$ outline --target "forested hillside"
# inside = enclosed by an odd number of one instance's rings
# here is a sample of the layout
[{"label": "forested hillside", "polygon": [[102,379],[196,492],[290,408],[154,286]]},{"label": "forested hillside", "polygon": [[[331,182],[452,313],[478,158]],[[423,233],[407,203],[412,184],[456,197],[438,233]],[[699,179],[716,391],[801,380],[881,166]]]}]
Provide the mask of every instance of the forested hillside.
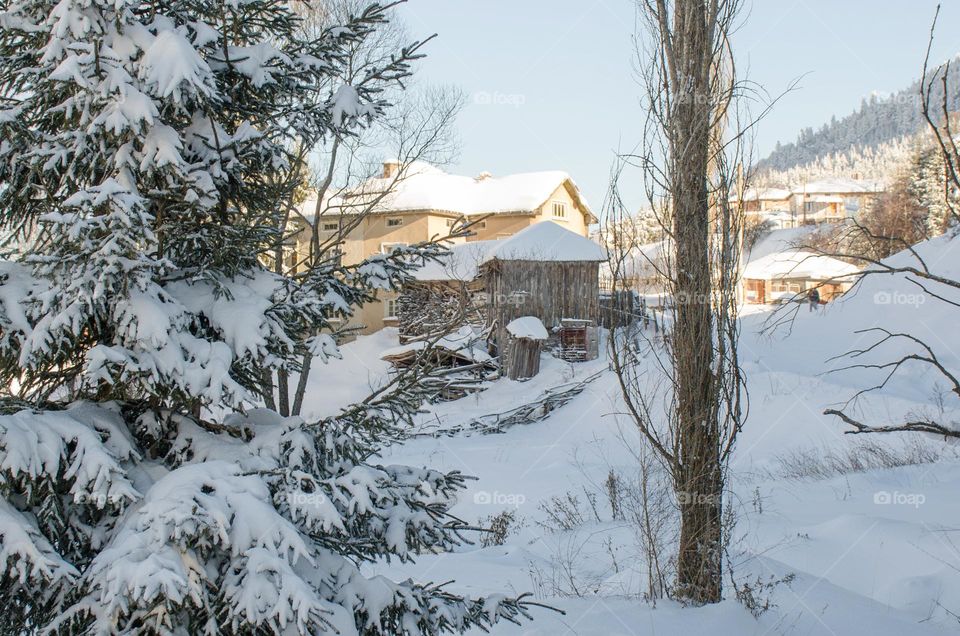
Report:
[{"label": "forested hillside", "polygon": [[[801,129],[795,142],[777,145],[773,152],[756,167],[762,172],[783,172],[796,167],[815,163],[823,158],[856,155],[871,156],[870,150],[886,144],[896,144],[902,137],[914,135],[924,127],[919,92],[919,82],[915,81],[908,87],[888,97],[882,98],[875,95],[863,100],[859,109],[841,119],[833,118],[816,131],[810,127]],[[960,69],[952,63],[949,72],[948,83],[950,87],[948,106],[951,111],[957,110],[960,105]],[[933,85],[933,98],[938,105],[942,97],[941,83],[938,79]]]}]

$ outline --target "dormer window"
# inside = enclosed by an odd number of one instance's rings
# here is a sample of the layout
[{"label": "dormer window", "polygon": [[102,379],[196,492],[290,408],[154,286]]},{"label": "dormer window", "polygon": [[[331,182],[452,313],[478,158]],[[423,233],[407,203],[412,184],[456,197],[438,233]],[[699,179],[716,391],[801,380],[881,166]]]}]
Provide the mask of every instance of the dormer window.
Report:
[{"label": "dormer window", "polygon": [[565,202],[555,201],[552,204],[552,213],[555,218],[559,218],[564,219],[567,215],[567,206]]}]

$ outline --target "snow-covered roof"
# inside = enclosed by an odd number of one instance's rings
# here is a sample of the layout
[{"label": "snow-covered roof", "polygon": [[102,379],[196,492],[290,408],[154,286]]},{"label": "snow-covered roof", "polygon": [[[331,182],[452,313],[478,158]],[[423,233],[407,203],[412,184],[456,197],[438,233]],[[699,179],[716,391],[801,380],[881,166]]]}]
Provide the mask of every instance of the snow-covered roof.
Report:
[{"label": "snow-covered roof", "polygon": [[479,269],[482,264],[494,259],[507,260],[527,260],[565,262],[586,261],[599,262],[607,259],[600,245],[551,221],[544,221],[530,226],[510,237],[496,240],[474,241],[452,245],[440,261],[430,261],[413,272],[413,278],[423,282],[446,281],[472,281],[479,275]]},{"label": "snow-covered roof", "polygon": [[774,221],[792,219],[793,215],[790,211],[784,210],[774,210],[763,216],[769,220],[776,220]]},{"label": "snow-covered roof", "polygon": [[840,260],[810,251],[797,249],[791,249],[772,253],[751,261],[745,266],[742,276],[745,279],[771,280],[778,279],[836,280],[848,278],[861,271],[857,267]]},{"label": "snow-covered roof", "polygon": [[566,186],[573,197],[587,213],[591,223],[596,221],[584,197],[567,172],[557,170],[522,173],[496,177],[485,173],[477,177],[453,175],[423,162],[416,162],[406,168],[406,174],[395,183],[393,178],[374,177],[330,203],[334,211],[351,212],[389,189],[393,190],[375,205],[374,212],[381,213],[428,210],[446,212],[466,216],[496,213],[526,213],[535,211],[548,201],[557,189]]},{"label": "snow-covered roof", "polygon": [[543,221],[529,226],[509,238],[493,241],[482,262],[486,262],[494,259],[509,260],[568,262],[580,261],[599,262],[606,260],[604,251],[599,244],[579,234],[573,232],[551,221]]},{"label": "snow-covered roof", "polygon": [[[793,195],[790,190],[778,188],[751,188],[746,189],[743,193],[743,201],[783,201],[788,199]],[[731,201],[736,199],[736,194],[730,196]]]},{"label": "snow-covered roof", "polygon": [[[810,240],[811,235],[815,234],[818,230],[817,225],[802,225],[798,227],[772,230],[753,245],[746,260],[748,263],[759,259],[767,255],[792,249],[802,248],[806,242]],[[784,219],[792,218],[792,214],[786,217],[776,217]]]},{"label": "snow-covered roof", "polygon": [[877,181],[859,180],[840,178],[829,178],[798,185],[792,189],[794,194],[825,194],[848,193],[875,193],[882,192],[884,189],[881,183]]},{"label": "snow-covered roof", "polygon": [[515,338],[521,338],[533,340],[546,340],[549,336],[548,332],[541,321],[537,318],[533,316],[524,316],[515,319],[509,323],[506,327],[507,332]]},{"label": "snow-covered roof", "polygon": [[413,277],[417,280],[426,282],[437,281],[462,281],[466,282],[474,280],[479,275],[479,267],[491,247],[497,241],[474,241],[452,245],[447,254],[441,257],[442,261],[431,261],[413,272]]}]

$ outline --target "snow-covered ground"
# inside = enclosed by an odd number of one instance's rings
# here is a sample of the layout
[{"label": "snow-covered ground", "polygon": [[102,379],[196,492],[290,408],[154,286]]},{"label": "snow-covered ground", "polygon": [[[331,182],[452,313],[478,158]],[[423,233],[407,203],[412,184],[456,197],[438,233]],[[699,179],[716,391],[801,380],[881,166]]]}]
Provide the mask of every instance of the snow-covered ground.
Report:
[{"label": "snow-covered ground", "polygon": [[[496,634],[707,634],[716,635],[815,634],[829,635],[864,634],[896,636],[955,633],[960,625],[952,614],[960,610],[960,455],[943,441],[906,435],[881,437],[846,436],[842,424],[822,411],[841,404],[877,378],[866,370],[824,373],[843,365],[828,358],[872,341],[873,334],[856,332],[876,325],[928,337],[951,369],[960,367],[954,351],[956,310],[930,296],[916,296],[916,288],[895,275],[869,279],[856,293],[816,313],[801,307],[790,327],[772,335],[760,332],[771,314],[755,313],[744,317],[741,355],[748,378],[751,411],[732,462],[729,506],[737,518],[730,551],[736,585],[794,577],[759,594],[774,605],[757,619],[734,599],[732,586],[725,602],[705,608],[683,608],[670,601],[644,602],[647,575],[633,526],[613,519],[602,486],[611,470],[632,474],[640,441],[620,412],[617,384],[604,359],[576,365],[545,356],[540,375],[524,383],[501,380],[481,394],[429,408],[422,421],[453,423],[512,408],[550,388],[602,373],[581,395],[539,423],[512,428],[501,434],[414,439],[386,450],[382,461],[457,470],[477,477],[452,512],[468,522],[487,524],[492,516],[509,509],[516,515],[504,545],[463,547],[453,554],[422,555],[416,563],[377,566],[392,578],[452,583],[454,589],[471,592],[531,591],[537,600],[566,611],[565,615],[537,609],[534,623],[496,628]],[[386,376],[387,366],[379,360],[379,351],[396,344],[396,333],[388,329],[344,346],[344,359],[315,370],[310,393],[349,401]],[[914,367],[854,412],[869,419],[895,420],[899,415],[929,411],[937,388],[935,375]],[[865,454],[864,448],[937,459],[900,467],[814,472],[823,459]],[[569,494],[581,501],[582,522],[563,532],[551,527],[545,505]],[[922,248],[944,274],[960,275],[960,241],[938,240]],[[904,349],[895,344],[878,354],[887,357]],[[596,496],[596,515],[587,501]]]}]

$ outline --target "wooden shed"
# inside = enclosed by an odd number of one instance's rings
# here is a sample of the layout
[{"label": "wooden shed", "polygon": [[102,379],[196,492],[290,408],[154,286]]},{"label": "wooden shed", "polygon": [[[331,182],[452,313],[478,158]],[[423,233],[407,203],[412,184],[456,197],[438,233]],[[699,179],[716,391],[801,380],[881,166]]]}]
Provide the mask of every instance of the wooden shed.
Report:
[{"label": "wooden shed", "polygon": [[486,304],[486,321],[492,332],[493,344],[499,352],[509,340],[507,326],[515,319],[527,316],[535,317],[549,330],[559,328],[564,320],[577,320],[595,324],[599,317],[599,265],[606,257],[601,247],[589,239],[566,229],[549,220],[531,226],[511,237],[497,241],[486,253],[479,268]]}]

